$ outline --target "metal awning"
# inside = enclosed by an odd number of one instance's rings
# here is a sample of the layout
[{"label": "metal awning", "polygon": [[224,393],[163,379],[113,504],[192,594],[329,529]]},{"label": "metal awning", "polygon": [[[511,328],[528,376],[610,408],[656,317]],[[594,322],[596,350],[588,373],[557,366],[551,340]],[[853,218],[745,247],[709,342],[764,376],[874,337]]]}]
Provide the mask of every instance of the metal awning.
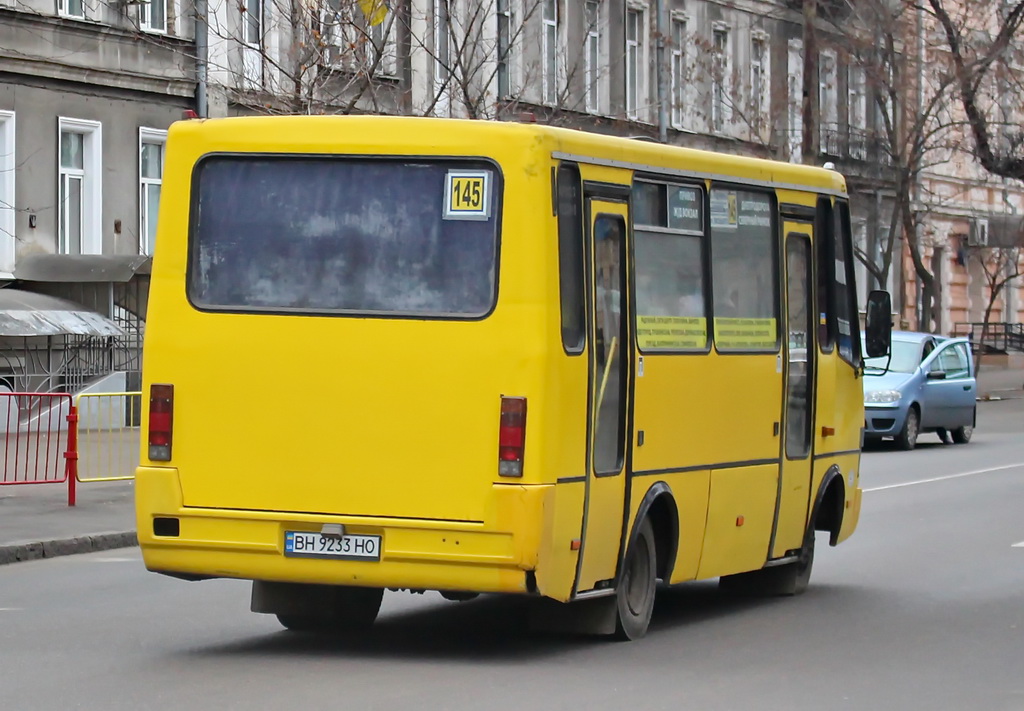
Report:
[{"label": "metal awning", "polygon": [[73,335],[96,336],[121,336],[125,333],[111,320],[74,302],[43,294],[11,288],[0,289],[0,336],[19,337]]},{"label": "metal awning", "polygon": [[16,280],[25,281],[53,283],[109,282],[122,283],[128,282],[137,274],[150,274],[152,258],[144,255],[75,255],[53,254],[34,254],[19,257],[13,275]]}]

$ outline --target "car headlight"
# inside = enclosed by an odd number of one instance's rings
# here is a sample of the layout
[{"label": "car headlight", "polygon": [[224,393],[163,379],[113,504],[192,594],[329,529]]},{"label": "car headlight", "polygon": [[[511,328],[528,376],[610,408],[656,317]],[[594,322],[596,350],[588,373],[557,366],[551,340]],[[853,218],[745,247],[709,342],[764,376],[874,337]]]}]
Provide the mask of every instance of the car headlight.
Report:
[{"label": "car headlight", "polygon": [[902,392],[895,390],[880,390],[878,391],[869,392],[865,394],[865,403],[894,403],[899,401],[902,396]]}]

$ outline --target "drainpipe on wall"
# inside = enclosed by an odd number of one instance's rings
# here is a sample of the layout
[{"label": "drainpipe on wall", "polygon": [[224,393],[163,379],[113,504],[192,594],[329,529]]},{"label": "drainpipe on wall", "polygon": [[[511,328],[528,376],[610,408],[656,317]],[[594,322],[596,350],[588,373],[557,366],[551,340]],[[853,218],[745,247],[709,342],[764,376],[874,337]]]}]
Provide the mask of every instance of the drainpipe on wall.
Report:
[{"label": "drainpipe on wall", "polygon": [[668,25],[667,16],[667,5],[666,0],[657,0],[656,4],[657,22],[657,51],[656,55],[657,69],[657,79],[659,131],[659,140],[663,143],[668,143],[668,126],[669,118],[668,107],[669,93],[667,83],[667,74],[665,66],[665,39]]},{"label": "drainpipe on wall", "polygon": [[207,85],[208,51],[208,0],[195,0],[195,37],[196,59],[196,73],[197,83],[195,96],[196,100],[196,112],[200,118],[208,118]]}]

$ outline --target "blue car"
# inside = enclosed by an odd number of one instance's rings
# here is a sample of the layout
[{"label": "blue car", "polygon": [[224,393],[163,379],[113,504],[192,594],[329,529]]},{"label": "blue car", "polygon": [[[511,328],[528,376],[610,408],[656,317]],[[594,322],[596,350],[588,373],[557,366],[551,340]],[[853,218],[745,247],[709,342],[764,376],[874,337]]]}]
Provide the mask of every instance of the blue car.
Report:
[{"label": "blue car", "polygon": [[865,400],[865,441],[893,438],[900,449],[909,450],[915,448],[920,432],[936,432],[945,443],[948,434],[959,445],[970,441],[976,421],[977,384],[968,340],[947,338],[925,333],[893,331],[892,336],[891,357],[865,358],[864,396]]}]

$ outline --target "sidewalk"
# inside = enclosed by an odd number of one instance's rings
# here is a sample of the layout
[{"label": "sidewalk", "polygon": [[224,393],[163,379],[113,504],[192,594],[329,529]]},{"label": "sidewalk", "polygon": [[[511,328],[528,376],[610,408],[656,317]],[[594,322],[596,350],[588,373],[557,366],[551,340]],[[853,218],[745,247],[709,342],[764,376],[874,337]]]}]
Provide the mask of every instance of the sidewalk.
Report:
[{"label": "sidewalk", "polygon": [[0,486],[0,564],[136,545],[134,510],[134,483],[129,481],[79,483],[77,489],[77,506],[67,507],[67,484],[51,484]]},{"label": "sidewalk", "polygon": [[[77,506],[71,509],[67,505],[67,486],[59,484],[0,486],[0,564],[78,553],[84,553],[136,545],[134,510],[134,483],[129,481],[79,483],[77,490]],[[983,400],[999,400],[1024,397],[1024,368],[982,367],[979,377],[978,397]]]}]

